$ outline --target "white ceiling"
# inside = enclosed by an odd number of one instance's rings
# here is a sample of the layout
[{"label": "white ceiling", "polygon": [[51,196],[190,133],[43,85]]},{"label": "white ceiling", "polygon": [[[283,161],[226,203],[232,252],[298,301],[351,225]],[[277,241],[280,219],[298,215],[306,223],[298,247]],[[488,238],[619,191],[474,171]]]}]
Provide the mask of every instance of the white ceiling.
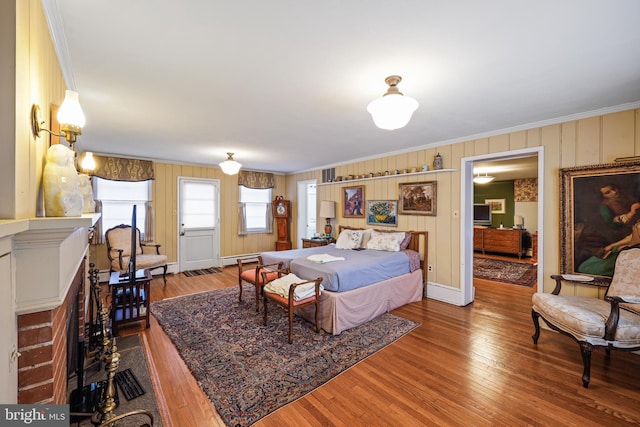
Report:
[{"label": "white ceiling", "polygon": [[[640,0],[449,1],[421,0],[389,1],[201,0],[166,1],[150,0],[43,0],[67,84],[78,91],[88,121],[76,146],[79,151],[91,151],[172,162],[217,165],[230,150],[245,168],[286,173],[331,166],[345,161],[462,140],[600,112],[615,111],[640,105]],[[386,92],[385,76],[401,74],[400,90],[421,103],[408,126],[389,132],[375,127],[366,109],[368,103]]]}]

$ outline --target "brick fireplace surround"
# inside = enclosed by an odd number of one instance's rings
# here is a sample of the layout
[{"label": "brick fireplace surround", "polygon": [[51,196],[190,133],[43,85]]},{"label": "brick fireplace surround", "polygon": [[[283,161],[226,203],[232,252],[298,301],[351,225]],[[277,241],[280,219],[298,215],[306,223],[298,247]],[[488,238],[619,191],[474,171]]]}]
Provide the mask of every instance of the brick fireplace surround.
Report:
[{"label": "brick fireplace surround", "polygon": [[88,252],[88,229],[96,224],[99,214],[89,214],[81,217],[39,218],[0,221],[0,261],[0,280],[0,298],[6,298],[4,306],[14,313],[0,314],[0,348],[5,348],[6,353],[0,355],[0,402],[5,403],[22,403],[63,404],[68,403],[67,376],[67,329],[77,315],[79,336],[70,338],[77,344],[79,337],[84,337],[85,311],[89,292],[86,267]]}]

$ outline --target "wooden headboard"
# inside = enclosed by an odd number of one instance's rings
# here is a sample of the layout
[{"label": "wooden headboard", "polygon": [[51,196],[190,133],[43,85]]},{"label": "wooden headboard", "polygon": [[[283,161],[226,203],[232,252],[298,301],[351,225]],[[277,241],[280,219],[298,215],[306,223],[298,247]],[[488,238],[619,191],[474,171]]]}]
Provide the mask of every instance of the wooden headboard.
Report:
[{"label": "wooden headboard", "polygon": [[[421,267],[423,275],[423,282],[427,283],[428,261],[428,232],[424,231],[406,231],[412,234],[411,240],[407,248],[413,250],[420,254],[421,263]],[[349,230],[363,230],[366,228],[361,228],[339,225],[339,233],[346,229]],[[406,232],[401,230],[392,230],[374,229],[375,231],[384,232]]]}]

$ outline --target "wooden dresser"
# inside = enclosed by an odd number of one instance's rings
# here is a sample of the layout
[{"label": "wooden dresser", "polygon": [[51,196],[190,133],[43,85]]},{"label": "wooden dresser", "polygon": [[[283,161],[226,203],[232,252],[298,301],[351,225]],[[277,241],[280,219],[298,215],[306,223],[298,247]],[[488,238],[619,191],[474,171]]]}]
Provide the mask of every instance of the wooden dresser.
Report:
[{"label": "wooden dresser", "polygon": [[302,241],[302,246],[303,248],[307,248],[327,245],[330,243],[335,243],[335,239],[307,239],[303,238]]},{"label": "wooden dresser", "polygon": [[524,237],[526,233],[526,229],[517,229],[507,228],[503,229],[493,228],[474,228],[474,250],[481,251],[484,255],[485,251],[511,254],[516,255],[520,258],[527,251],[523,244]]}]

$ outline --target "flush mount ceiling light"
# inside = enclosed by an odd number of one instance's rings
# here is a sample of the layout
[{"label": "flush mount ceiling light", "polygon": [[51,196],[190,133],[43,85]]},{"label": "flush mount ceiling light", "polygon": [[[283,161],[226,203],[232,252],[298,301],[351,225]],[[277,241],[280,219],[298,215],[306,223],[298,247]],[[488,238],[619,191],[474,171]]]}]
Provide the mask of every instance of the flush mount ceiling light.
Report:
[{"label": "flush mount ceiling light", "polygon": [[76,91],[67,90],[65,94],[65,98],[57,113],[57,118],[62,134],[57,134],[41,126],[45,123],[41,118],[40,108],[38,104],[33,104],[31,109],[32,123],[32,130],[34,137],[39,138],[41,130],[47,132],[54,136],[63,137],[69,142],[71,148],[73,150],[77,135],[82,134],[82,128],[85,124],[85,117],[79,102],[79,95]]},{"label": "flush mount ceiling light", "polygon": [[418,108],[419,104],[415,99],[403,95],[398,89],[397,84],[403,79],[399,76],[393,75],[386,78],[385,81],[389,86],[387,92],[381,97],[369,103],[366,110],[371,114],[375,125],[381,129],[392,130],[401,128],[407,125],[414,111]]},{"label": "flush mount ceiling light", "polygon": [[242,165],[238,162],[233,159],[232,157],[234,153],[227,152],[228,158],[224,161],[218,164],[224,173],[230,175],[234,175],[238,173]]},{"label": "flush mount ceiling light", "polygon": [[473,182],[479,184],[485,184],[490,182],[494,180],[496,178],[492,176],[489,176],[486,171],[484,176],[481,176],[479,172],[478,175],[473,178]]}]

